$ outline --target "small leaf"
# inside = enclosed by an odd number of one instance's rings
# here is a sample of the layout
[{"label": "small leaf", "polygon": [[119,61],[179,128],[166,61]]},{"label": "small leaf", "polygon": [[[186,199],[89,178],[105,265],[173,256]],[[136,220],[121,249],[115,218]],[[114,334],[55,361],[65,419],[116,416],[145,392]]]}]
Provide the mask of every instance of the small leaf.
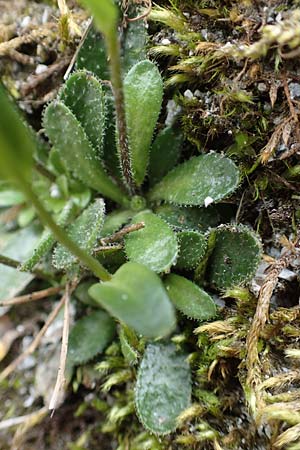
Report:
[{"label": "small leaf", "polygon": [[88,140],[86,134],[78,121],[72,112],[61,102],[57,101],[50,104],[46,109],[44,114],[43,123],[47,135],[50,139],[52,143],[59,152],[61,158],[68,169],[72,171],[74,175],[86,185],[94,189],[100,193],[120,203],[126,203],[126,199],[118,187],[113,181],[105,172],[95,154],[95,151]]},{"label": "small leaf", "polygon": [[196,268],[200,261],[204,257],[206,250],[207,246],[206,239],[205,235],[195,231],[183,231],[178,233],[177,232],[177,237],[179,245],[179,253],[176,265],[179,269],[185,269],[187,270]]},{"label": "small leaf", "polygon": [[119,336],[122,354],[123,354],[124,358],[128,364],[133,365],[137,363],[139,355],[137,350],[136,349],[136,348],[138,344],[138,340],[134,332],[128,327],[124,325],[121,325],[119,331]]},{"label": "small leaf", "polygon": [[174,229],[180,231],[185,230],[206,231],[210,228],[219,225],[220,217],[218,212],[214,206],[211,206],[207,208],[187,207],[182,207],[168,204],[164,204],[157,207],[155,211],[160,217],[164,220]]},{"label": "small leaf", "polygon": [[161,108],[163,92],[163,82],[160,74],[155,64],[147,60],[138,63],[131,69],[125,78],[124,84],[125,107],[131,163],[134,179],[137,185],[141,185],[145,177],[149,159],[149,153],[152,137]]},{"label": "small leaf", "polygon": [[84,71],[78,71],[70,76],[60,92],[60,98],[71,111],[80,123],[84,130],[89,141],[95,151],[95,158],[100,159],[100,156],[103,150],[103,145],[105,128],[106,112],[105,95],[99,82],[96,78]]},{"label": "small leaf", "polygon": [[[36,264],[51,250],[54,245],[56,241],[51,231],[50,232],[47,228],[43,233],[40,240],[38,244],[34,250],[32,255],[22,264],[19,270],[24,272],[28,271],[32,271]],[[57,221],[58,225],[63,227],[67,224],[74,213],[74,205],[72,201],[67,203],[59,216]]]},{"label": "small leaf", "polygon": [[0,173],[3,178],[19,183],[30,178],[33,161],[32,155],[36,147],[36,144],[29,131],[22,121],[22,120],[13,104],[9,99],[2,86],[0,83],[0,150]]},{"label": "small leaf", "polygon": [[[102,199],[97,199],[67,228],[67,232],[70,238],[74,241],[87,252],[91,254],[94,247],[99,239],[104,220],[105,205]],[[53,265],[58,269],[63,269],[65,270],[70,268],[77,262],[77,258],[68,250],[60,244],[58,244],[55,249],[53,255]]]},{"label": "small leaf", "polygon": [[237,188],[239,181],[239,171],[233,162],[219,154],[212,153],[203,155],[192,158],[180,165],[167,174],[160,183],[155,186],[150,193],[150,200],[164,200],[168,202],[180,205],[196,205],[203,206],[207,204],[207,200],[215,202],[224,198],[230,194]]},{"label": "small leaf", "polygon": [[262,250],[260,241],[255,233],[247,227],[232,227],[222,226],[213,231],[215,234],[215,245],[208,263],[208,268],[206,274],[210,283],[214,286],[222,290],[238,285],[244,284],[250,280],[254,274],[261,259]]},{"label": "small leaf", "polygon": [[[111,314],[118,319],[134,329],[137,333],[150,338],[162,337],[170,333],[175,325],[175,319],[174,310],[160,279],[156,274],[146,267],[140,264],[134,263],[126,263],[115,273],[110,281],[93,285],[89,290],[90,295],[106,309]],[[159,311],[159,314],[154,314],[155,311]]]},{"label": "small leaf", "polygon": [[164,282],[168,293],[171,300],[177,309],[190,318],[198,320],[208,320],[212,318],[216,315],[216,307],[212,299],[205,291],[189,280],[181,276],[171,274],[166,277]]},{"label": "small leaf", "polygon": [[117,27],[118,15],[118,10],[116,5],[115,5],[113,0],[81,0],[81,4],[82,3],[89,8],[94,17],[95,22],[100,31],[110,37],[112,33],[114,33]]},{"label": "small leaf", "polygon": [[172,230],[161,218],[149,211],[143,211],[134,216],[132,222],[133,224],[143,222],[145,227],[137,231],[135,231],[127,235],[125,239],[125,251],[130,261],[141,263],[158,273],[166,271],[175,263],[178,251],[178,246],[176,236]]},{"label": "small leaf", "polygon": [[[133,22],[127,22],[127,25],[124,31],[123,46],[122,44],[123,55],[122,62],[124,72],[126,73],[137,63],[147,58],[147,44],[148,38],[146,24],[144,20],[138,20]],[[135,5],[131,5],[126,13],[132,17],[137,16],[141,13],[141,8],[136,7]]]},{"label": "small leaf", "polygon": [[[30,256],[40,236],[40,234],[35,227],[31,226],[13,233],[9,233],[1,235],[0,244],[0,253],[16,260],[22,261]],[[21,273],[16,269],[0,264],[0,300],[4,300],[8,298],[12,298],[25,288],[28,283],[34,278],[34,275],[27,273]]]},{"label": "small leaf", "polygon": [[26,200],[22,192],[16,190],[10,189],[6,189],[1,191],[0,192],[0,208],[4,207],[8,207],[21,204],[25,202]]},{"label": "small leaf", "polygon": [[176,164],[180,156],[183,139],[182,136],[171,127],[167,127],[162,130],[157,136],[151,148],[150,154],[149,169],[149,180],[152,186],[162,179]]},{"label": "small leaf", "polygon": [[190,369],[185,356],[177,352],[176,347],[172,344],[151,344],[147,347],[138,372],[137,381],[135,392],[135,401],[138,416],[145,428],[156,434],[168,434],[176,429],[177,419],[181,412],[187,408],[190,404],[191,398],[191,380]]},{"label": "small leaf", "polygon": [[84,69],[96,75],[99,79],[106,80],[110,80],[110,74],[108,64],[104,39],[102,35],[97,31],[92,24],[89,29],[82,45],[78,53],[76,65],[76,69]]},{"label": "small leaf", "polygon": [[74,365],[78,364],[82,364],[90,360],[103,351],[112,340],[115,334],[115,324],[113,319],[104,311],[95,311],[90,314],[77,321],[71,330],[69,338],[68,355],[68,364]]}]

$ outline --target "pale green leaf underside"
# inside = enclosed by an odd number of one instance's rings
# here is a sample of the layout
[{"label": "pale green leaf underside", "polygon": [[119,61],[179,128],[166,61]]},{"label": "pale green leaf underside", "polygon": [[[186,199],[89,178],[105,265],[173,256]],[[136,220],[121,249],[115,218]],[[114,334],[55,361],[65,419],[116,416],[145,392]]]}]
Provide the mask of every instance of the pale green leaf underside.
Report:
[{"label": "pale green leaf underside", "polygon": [[200,320],[208,320],[212,318],[216,315],[216,307],[211,297],[203,290],[191,281],[181,276],[175,274],[171,274],[166,277],[164,282],[169,296],[176,308],[189,318]]},{"label": "pale green leaf underside", "polygon": [[74,115],[64,103],[56,101],[47,106],[44,114],[43,123],[46,133],[52,143],[58,151],[61,158],[68,169],[80,180],[87,186],[94,189],[100,193],[120,203],[124,203],[124,196],[120,190],[110,177],[106,173],[98,160],[95,156],[95,152],[86,135],[82,127]]},{"label": "pale green leaf underside", "polygon": [[161,182],[156,185],[149,194],[152,201],[161,200],[180,205],[195,205],[202,206],[208,202],[216,202],[226,197],[230,194],[237,188],[239,181],[239,170],[231,160],[219,154],[213,153],[192,158],[178,166],[166,175]]},{"label": "pale green leaf underside", "polygon": [[[97,199],[67,228],[67,232],[70,238],[88,253],[92,253],[93,248],[97,244],[97,240],[99,239],[104,220],[105,207],[102,199]],[[77,258],[68,250],[59,243],[54,250],[53,257],[53,265],[58,269],[67,269],[77,262]]]},{"label": "pale green leaf underside", "polygon": [[[12,233],[5,233],[0,235],[0,253],[6,256],[22,262],[31,255],[39,239],[40,235],[36,228],[31,226]],[[16,269],[0,264],[0,300],[11,298],[18,294],[34,277],[34,275],[27,273],[21,273]]]},{"label": "pale green leaf underside", "polygon": [[178,246],[176,236],[170,227],[161,218],[150,211],[143,211],[134,216],[132,223],[138,223],[142,222],[145,224],[145,228],[133,232],[127,235],[125,239],[125,249],[127,256],[130,261],[141,263],[158,273],[168,270],[171,266],[175,263],[178,251]]},{"label": "pale green leaf underside", "polygon": [[208,263],[207,276],[209,282],[216,287],[222,290],[236,285],[240,285],[250,281],[254,274],[261,259],[262,251],[261,244],[256,234],[248,228],[244,227],[227,227],[223,226],[213,231],[216,235],[215,246]]},{"label": "pale green leaf underside", "polygon": [[94,76],[84,71],[78,71],[70,76],[60,92],[60,99],[72,112],[80,123],[84,130],[95,152],[95,158],[99,159],[103,149],[103,144],[105,128],[106,112],[105,95],[99,82]]},{"label": "pale green leaf underside", "polygon": [[[170,333],[175,324],[175,317],[173,307],[170,301],[159,277],[152,271],[143,265],[129,262],[119,268],[110,281],[93,285],[89,290],[90,295],[98,302],[112,315],[134,329],[137,333],[150,338],[154,338],[164,336]],[[159,314],[154,313],[159,310]]]},{"label": "pale green leaf underside", "polygon": [[147,347],[138,372],[135,394],[135,402],[138,416],[145,428],[156,434],[166,434],[175,430],[177,417],[190,405],[191,397],[191,380],[190,369],[185,356],[176,351],[176,347],[172,344],[160,344],[151,344]]},{"label": "pale green leaf underside", "polygon": [[138,63],[131,69],[125,78],[124,83],[125,110],[129,144],[131,164],[134,179],[137,185],[141,185],[145,177],[149,159],[149,153],[152,137],[161,108],[163,93],[163,82],[160,74],[155,64],[147,60]]},{"label": "pale green leaf underside", "polygon": [[69,338],[68,351],[68,363],[72,365],[82,364],[90,360],[103,351],[113,338],[115,333],[115,322],[105,311],[95,311],[90,314],[77,321],[71,330]]}]

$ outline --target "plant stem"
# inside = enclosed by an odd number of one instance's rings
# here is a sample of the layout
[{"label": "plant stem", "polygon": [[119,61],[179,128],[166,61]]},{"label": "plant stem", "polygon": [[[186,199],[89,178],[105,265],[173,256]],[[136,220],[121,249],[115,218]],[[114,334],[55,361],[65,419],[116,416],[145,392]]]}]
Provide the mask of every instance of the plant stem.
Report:
[{"label": "plant stem", "polygon": [[111,279],[110,273],[94,258],[88,254],[82,249],[73,241],[69,237],[66,233],[61,227],[56,224],[52,217],[47,211],[42,204],[34,192],[29,184],[23,180],[19,180],[22,185],[23,191],[31,202],[35,208],[39,216],[42,223],[51,230],[56,240],[64,246],[72,253],[100,279],[103,281],[107,281]]},{"label": "plant stem", "polygon": [[115,105],[119,147],[122,172],[129,191],[132,196],[135,192],[135,184],[132,175],[130,162],[129,151],[126,128],[126,122],[124,102],[124,98],[122,77],[121,64],[120,51],[117,30],[115,30],[106,36],[109,58],[110,62],[111,80],[114,95]]}]

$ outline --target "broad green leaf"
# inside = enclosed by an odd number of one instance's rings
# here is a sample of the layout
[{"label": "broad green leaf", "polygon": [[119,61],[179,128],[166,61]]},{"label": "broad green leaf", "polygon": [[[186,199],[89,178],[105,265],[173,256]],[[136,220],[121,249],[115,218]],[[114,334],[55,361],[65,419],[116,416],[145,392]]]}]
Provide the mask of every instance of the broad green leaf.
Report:
[{"label": "broad green leaf", "polygon": [[109,37],[116,31],[118,18],[118,10],[113,0],[81,0],[82,5],[83,4],[90,10],[94,17],[95,22],[100,31]]},{"label": "broad green leaf", "polygon": [[[54,245],[56,241],[51,231],[47,229],[43,232],[40,240],[34,250],[32,255],[21,265],[20,270],[24,272],[28,271],[32,271],[37,263],[51,250]],[[59,216],[57,221],[58,225],[63,227],[67,224],[74,213],[74,206],[72,201],[67,203]]]},{"label": "broad green leaf", "polygon": [[244,284],[249,281],[253,277],[261,259],[262,251],[261,244],[257,236],[253,231],[246,227],[236,226],[237,227],[222,226],[211,232],[215,234],[215,245],[209,260],[206,276],[212,285],[222,290],[238,285]]},{"label": "broad green leaf", "polygon": [[155,273],[143,265],[129,262],[120,267],[110,281],[93,285],[89,290],[90,295],[112,315],[134,329],[137,333],[150,338],[162,337],[170,333],[175,325],[175,319],[174,310],[160,279]]},{"label": "broad green leaf", "polygon": [[172,344],[157,343],[148,345],[139,369],[135,391],[135,402],[138,416],[145,428],[156,434],[167,434],[175,430],[177,425],[177,417],[190,405],[191,399],[191,377],[189,365],[186,360],[186,356],[177,352],[176,347]]},{"label": "broad green leaf", "polygon": [[147,60],[140,62],[133,66],[125,78],[124,83],[125,109],[132,171],[135,182],[140,187],[145,177],[149,159],[149,153],[152,137],[161,108],[163,93],[163,82],[160,74],[155,64]]},{"label": "broad green leaf", "polygon": [[[97,243],[98,238],[99,239],[104,220],[105,208],[104,203],[102,199],[97,199],[67,228],[67,232],[70,238],[75,242],[83,249],[90,254]],[[58,269],[69,269],[77,262],[77,258],[68,250],[59,243],[54,250],[53,257],[53,265]]]},{"label": "broad green leaf", "polygon": [[70,365],[82,364],[90,360],[103,351],[112,340],[115,334],[115,322],[105,311],[93,311],[92,313],[78,320],[73,327],[70,332],[67,358]]},{"label": "broad green leaf", "polygon": [[194,231],[183,231],[177,233],[177,237],[179,246],[179,253],[176,265],[179,269],[185,269],[187,270],[196,268],[200,261],[204,256],[206,251],[207,245],[207,240],[204,234]]},{"label": "broad green leaf", "polygon": [[157,136],[152,145],[150,153],[149,170],[149,179],[151,186],[152,186],[162,179],[177,163],[180,156],[182,144],[183,140],[182,135],[177,132],[171,127],[167,127],[162,130]]},{"label": "broad green leaf", "polygon": [[206,231],[210,228],[218,225],[220,221],[220,217],[218,212],[214,206],[211,206],[207,208],[187,207],[166,204],[158,206],[155,210],[156,214],[157,214],[164,220],[174,229],[180,231],[185,230]]},{"label": "broad green leaf", "polygon": [[29,131],[22,121],[22,120],[16,109],[6,93],[1,84],[0,85],[0,164],[0,173],[3,178],[11,180],[18,184],[24,180],[29,180],[33,163],[33,159],[32,156],[35,149],[36,145]]},{"label": "broad green leaf", "polygon": [[59,152],[62,160],[69,170],[80,180],[86,185],[94,189],[104,195],[120,203],[127,203],[123,193],[109,176],[105,172],[98,159],[96,154],[87,137],[82,127],[72,112],[61,101],[57,101],[50,104],[45,111],[43,121],[43,125],[47,135],[50,139],[52,143]]},{"label": "broad green leaf", "polygon": [[82,45],[78,53],[76,65],[76,69],[83,69],[87,70],[95,75],[100,79],[105,80],[110,80],[110,74],[108,64],[104,39],[102,35],[97,31],[93,25],[88,28],[89,29]]},{"label": "broad green leaf", "polygon": [[191,281],[181,276],[171,274],[166,277],[164,282],[169,296],[176,308],[189,318],[200,320],[208,320],[212,318],[216,315],[216,307],[211,297],[203,290]]},{"label": "broad green leaf", "polygon": [[[35,227],[31,226],[13,233],[5,233],[0,235],[0,253],[11,258],[22,262],[31,255],[34,248],[40,236],[40,234]],[[4,300],[8,298],[12,298],[25,288],[28,283],[34,278],[34,275],[27,273],[21,273],[16,269],[0,264],[0,300]]]},{"label": "broad green leaf", "polygon": [[106,117],[106,112],[105,95],[99,81],[92,75],[84,71],[78,71],[70,76],[60,92],[60,100],[69,108],[80,123],[84,130],[87,137],[95,151],[95,157],[99,159],[103,150],[103,146]]},{"label": "broad green leaf", "polygon": [[125,249],[127,256],[130,261],[141,263],[158,273],[169,270],[176,260],[178,252],[178,246],[176,236],[170,227],[159,217],[150,211],[143,211],[134,216],[131,223],[134,224],[143,222],[145,227],[137,231],[132,232],[125,237]]},{"label": "broad green leaf", "polygon": [[150,193],[150,200],[154,201],[161,200],[180,205],[192,205],[207,206],[207,204],[218,201],[228,196],[237,188],[239,181],[239,170],[231,160],[219,154],[211,153],[194,157],[178,166],[170,172],[154,187]]}]

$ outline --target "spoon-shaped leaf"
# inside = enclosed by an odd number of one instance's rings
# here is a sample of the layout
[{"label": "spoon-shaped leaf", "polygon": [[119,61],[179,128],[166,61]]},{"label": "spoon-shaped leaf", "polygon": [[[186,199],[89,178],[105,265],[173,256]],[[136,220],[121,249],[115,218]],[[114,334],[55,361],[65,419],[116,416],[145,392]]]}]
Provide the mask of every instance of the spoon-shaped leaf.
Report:
[{"label": "spoon-shaped leaf", "polygon": [[125,239],[125,250],[129,260],[143,264],[158,273],[168,270],[171,266],[171,265],[175,263],[178,251],[178,246],[176,236],[172,230],[161,218],[149,211],[143,211],[134,216],[132,223],[138,223],[143,222],[145,227],[137,231],[135,231],[127,235]]},{"label": "spoon-shaped leaf", "polygon": [[106,346],[110,343],[114,336],[115,332],[115,322],[105,311],[95,311],[90,314],[78,320],[71,330],[69,339],[68,352],[68,363],[72,365],[81,364],[86,362],[93,358],[104,350]]},{"label": "spoon-shaped leaf", "polygon": [[184,355],[177,352],[176,347],[172,344],[161,344],[151,344],[147,347],[139,369],[135,393],[135,401],[138,416],[145,428],[156,434],[166,434],[175,430],[177,417],[190,405],[191,395],[191,378],[189,366]]},{"label": "spoon-shaped leaf", "polygon": [[60,101],[56,101],[49,105],[45,111],[43,121],[43,125],[52,143],[59,152],[61,158],[65,164],[73,173],[78,178],[86,185],[96,190],[102,194],[120,203],[127,204],[126,199],[118,187],[106,173],[100,163],[96,156],[95,151],[91,145],[82,127],[77,119],[67,106]]},{"label": "spoon-shaped leaf", "polygon": [[124,83],[125,109],[130,153],[131,165],[135,182],[140,187],[145,177],[149,159],[149,153],[152,137],[161,108],[163,92],[163,84],[161,76],[155,64],[147,60],[140,62],[133,66],[125,78]]},{"label": "spoon-shaped leaf", "polygon": [[103,150],[103,144],[105,128],[106,110],[105,95],[99,82],[94,76],[84,71],[78,71],[70,76],[60,92],[60,98],[72,112],[80,123],[84,130],[88,139],[95,151],[95,158],[100,159],[100,156]]},{"label": "spoon-shaped leaf", "polygon": [[135,263],[126,263],[113,275],[110,281],[93,285],[89,290],[89,294],[107,310],[111,314],[122,322],[133,328],[136,332],[150,338],[154,338],[164,336],[170,333],[175,324],[175,319],[174,310],[160,279],[155,273],[143,265]]},{"label": "spoon-shaped leaf", "polygon": [[[69,236],[73,241],[77,242],[80,247],[84,249],[90,254],[99,239],[104,220],[105,207],[102,199],[97,199],[66,229]],[[77,258],[68,250],[60,244],[58,244],[55,249],[53,255],[53,264],[58,269],[67,269],[77,262]]]},{"label": "spoon-shaped leaf", "polygon": [[180,205],[193,205],[206,206],[208,202],[215,202],[224,198],[230,194],[237,188],[239,181],[239,171],[233,162],[229,159],[219,154],[212,153],[192,158],[178,166],[166,175],[161,182],[156,185],[150,193],[150,200],[164,200],[168,202]]},{"label": "spoon-shaped leaf", "polygon": [[213,318],[216,314],[216,307],[212,299],[205,291],[189,280],[181,276],[174,274],[169,274],[164,281],[165,285],[170,298],[177,309],[190,318],[200,320],[207,320]]}]

